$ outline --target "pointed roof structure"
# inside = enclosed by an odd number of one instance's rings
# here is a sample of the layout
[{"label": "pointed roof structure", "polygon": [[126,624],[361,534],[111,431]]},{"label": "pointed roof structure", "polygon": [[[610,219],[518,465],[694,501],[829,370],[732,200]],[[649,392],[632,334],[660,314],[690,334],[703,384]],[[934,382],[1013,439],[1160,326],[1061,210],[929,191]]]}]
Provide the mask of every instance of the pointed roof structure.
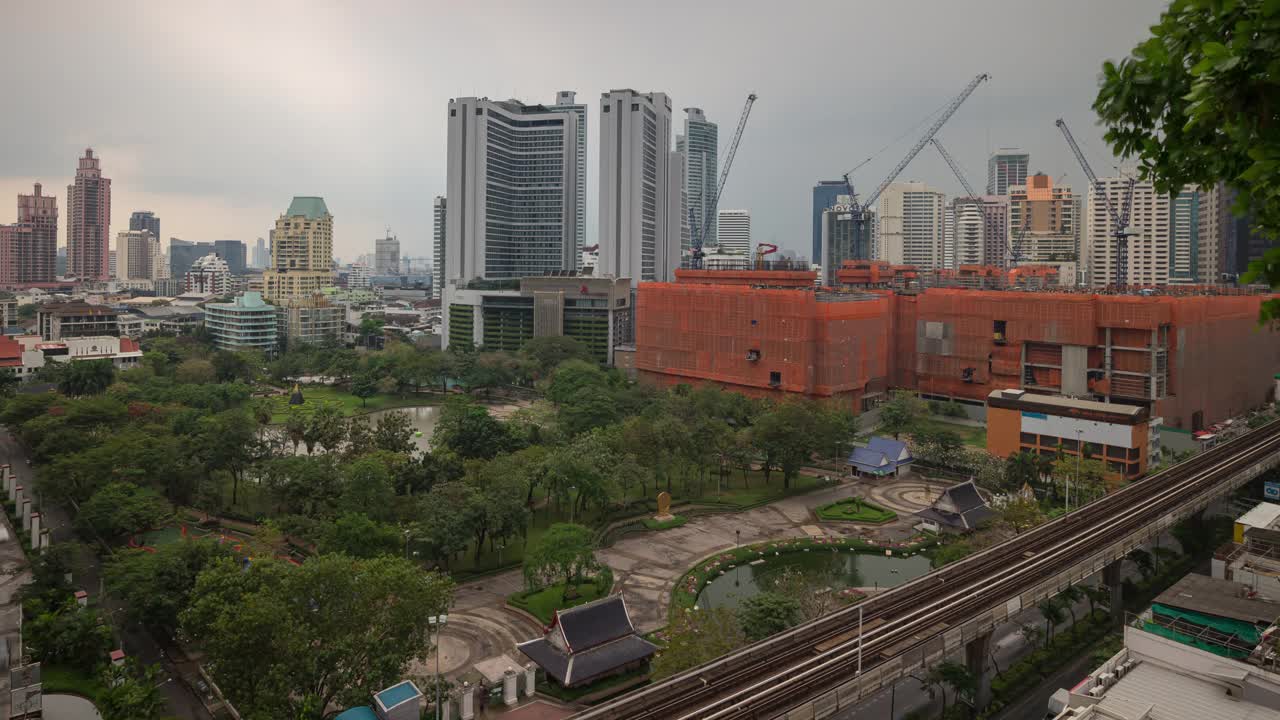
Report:
[{"label": "pointed roof structure", "polygon": [[566,687],[580,686],[648,660],[658,648],[637,634],[621,594],[616,594],[569,609],[558,611],[544,637],[518,644],[517,648],[541,667],[555,681]]}]

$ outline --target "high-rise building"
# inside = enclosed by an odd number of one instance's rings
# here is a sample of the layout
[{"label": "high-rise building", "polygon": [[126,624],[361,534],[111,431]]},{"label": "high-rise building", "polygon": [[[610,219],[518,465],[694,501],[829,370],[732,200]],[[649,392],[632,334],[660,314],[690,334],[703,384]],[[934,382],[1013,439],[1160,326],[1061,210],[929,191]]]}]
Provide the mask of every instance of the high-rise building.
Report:
[{"label": "high-rise building", "polygon": [[154,281],[160,278],[161,252],[159,240],[148,230],[131,230],[118,233],[116,241],[116,279],[122,281]]},{"label": "high-rise building", "polygon": [[961,265],[984,265],[985,253],[985,215],[983,209],[983,201],[979,198],[963,197],[954,199],[952,204],[953,222],[952,258],[949,265],[944,258],[944,266],[955,268]]},{"label": "high-rise building", "polygon": [[346,286],[349,289],[366,289],[370,287],[370,280],[371,276],[369,266],[362,263],[355,263],[350,266],[347,273]]},{"label": "high-rise building", "polygon": [[109,253],[109,277],[112,279],[118,279],[117,270],[117,251],[112,249]]},{"label": "high-rise building", "polygon": [[446,281],[486,278],[516,278],[573,270],[577,268],[576,111],[553,111],[544,106],[469,97],[449,101],[447,193],[450,219],[446,227],[445,257]]},{"label": "high-rise building", "polygon": [[20,239],[12,248],[14,283],[38,283],[53,282],[56,271],[58,210],[55,196],[42,195],[42,185],[35,182],[32,195],[18,194],[18,225],[30,226],[30,231],[20,234]]},{"label": "high-rise building", "polygon": [[227,350],[255,348],[269,354],[274,353],[277,343],[277,308],[264,302],[260,292],[245,292],[229,303],[210,303],[205,305],[206,316],[205,323],[217,348]]},{"label": "high-rise building", "polygon": [[984,241],[983,264],[1001,267],[1008,267],[1008,209],[1009,201],[1007,196],[984,195],[980,197],[984,220]]},{"label": "high-rise building", "polygon": [[717,245],[719,253],[728,254],[750,255],[752,247],[751,224],[750,212],[746,210],[719,210],[718,215]]},{"label": "high-rise building", "polygon": [[991,154],[988,163],[988,177],[986,195],[1007,195],[1011,186],[1025,185],[1028,172],[1029,154],[1022,152],[1016,148],[1002,148]]},{"label": "high-rise building", "polygon": [[183,286],[184,292],[224,295],[230,292],[231,274],[228,263],[214,252],[196,260],[183,277]]},{"label": "high-rise building", "polygon": [[[1128,238],[1126,285],[1160,286],[1168,284],[1170,267],[1171,197],[1156,192],[1151,183],[1139,181],[1134,185],[1129,227],[1134,234]],[[1117,269],[1118,250],[1107,200],[1118,209],[1129,194],[1129,179],[1122,177],[1100,178],[1096,186],[1090,187],[1088,202],[1089,210],[1087,228],[1090,282],[1096,288],[1118,283]],[[1106,196],[1101,198],[1098,193],[1099,185]]]},{"label": "high-rise building", "polygon": [[264,239],[260,237],[256,239],[256,243],[252,250],[251,264],[254,269],[264,269],[269,265],[270,259],[269,252]]},{"label": "high-rise building", "polygon": [[922,269],[935,269],[943,267],[945,262],[944,249],[945,198],[942,192],[931,188],[923,182],[892,182],[881,195],[878,201],[878,258],[896,265],[912,265]]},{"label": "high-rise building", "polygon": [[818,262],[822,255],[823,211],[831,208],[838,203],[838,198],[848,192],[846,183],[842,180],[821,180],[812,188],[812,253],[811,257],[814,262]]},{"label": "high-rise building", "polygon": [[270,268],[264,272],[263,284],[265,297],[272,301],[305,300],[320,294],[323,288],[333,285],[333,219],[322,197],[294,197],[287,211],[278,218],[272,236],[272,255]]},{"label": "high-rise building", "polygon": [[193,242],[171,237],[169,243],[168,260],[170,277],[180,279],[192,266],[196,260],[209,254],[217,252],[212,242]]},{"label": "high-rise building", "polygon": [[596,275],[631,279],[633,285],[645,281],[670,281],[680,264],[680,237],[672,235],[668,215],[674,211],[668,185],[672,175],[669,170],[671,135],[671,100],[664,92],[643,93],[625,89],[608,91],[601,96],[599,238],[600,253]]},{"label": "high-rise building", "polygon": [[1199,215],[1201,208],[1201,192],[1196,185],[1186,187],[1171,200],[1170,235],[1170,264],[1168,278],[1169,284],[1198,284],[1202,273],[1200,268],[1201,252],[1201,226]]},{"label": "high-rise building", "polygon": [[136,211],[131,214],[129,224],[129,230],[147,230],[151,232],[152,236],[158,239],[162,237],[160,230],[160,218],[154,214],[154,211]]},{"label": "high-rise building", "polygon": [[1079,204],[1070,186],[1056,185],[1048,175],[1038,173],[1027,178],[1026,184],[1009,187],[1007,234],[1010,250],[1021,233],[1022,239],[1017,248],[1021,264],[1078,263],[1079,219],[1077,215]]},{"label": "high-rise building", "polygon": [[247,255],[245,243],[237,240],[217,240],[213,242],[214,252],[226,262],[230,273],[234,276],[245,275],[247,268],[246,255]]},{"label": "high-rise building", "polygon": [[853,214],[854,208],[851,197],[846,194],[837,196],[832,206],[823,211],[821,245],[819,252],[812,260],[821,266],[821,283],[827,285],[836,285],[837,272],[846,260],[864,260],[872,257],[874,230],[876,224],[873,211],[868,211],[867,217],[860,223],[855,222]]},{"label": "high-rise building", "polygon": [[1201,283],[1234,282],[1247,272],[1250,263],[1260,259],[1273,244],[1255,229],[1252,215],[1236,216],[1232,210],[1237,192],[1220,183],[1211,190],[1201,190],[1200,195],[1201,207],[1198,214],[1200,222],[1200,253],[1199,270]]},{"label": "high-rise building", "polygon": [[58,248],[55,260],[55,271],[57,277],[63,277],[67,276],[69,267],[68,252],[67,247],[63,246]]},{"label": "high-rise building", "polygon": [[685,177],[686,166],[683,152],[671,151],[668,158],[667,206],[670,210],[667,214],[667,235],[669,242],[674,244],[674,261],[677,267],[683,263],[683,259],[690,248],[690,229],[687,213],[687,197]]},{"label": "high-rise building", "polygon": [[109,268],[111,197],[111,180],[102,176],[100,161],[89,147],[79,161],[74,183],[67,188],[68,221],[67,225],[68,273],[78,278],[94,280],[106,280],[109,276]]},{"label": "high-rise building", "polygon": [[398,238],[388,233],[386,237],[375,239],[375,248],[373,268],[376,275],[399,275],[400,257],[400,243]]},{"label": "high-rise building", "polygon": [[578,117],[575,142],[575,168],[576,174],[575,191],[576,195],[575,254],[579,261],[585,242],[587,200],[586,196],[587,174],[587,105],[576,103],[576,93],[572,91],[558,91],[555,104],[548,106],[552,110],[572,111]]},{"label": "high-rise building", "polygon": [[686,114],[683,134],[677,136],[677,151],[683,152],[686,165],[685,177],[688,207],[692,214],[694,225],[691,231],[699,233],[708,245],[718,238],[717,229],[718,219],[715,206],[718,177],[718,124],[707,121],[704,111],[700,107],[683,108]]},{"label": "high-rise building", "polygon": [[440,299],[446,276],[445,257],[444,247],[446,242],[447,228],[447,199],[443,196],[436,196],[433,203],[433,231],[432,264],[432,298]]}]

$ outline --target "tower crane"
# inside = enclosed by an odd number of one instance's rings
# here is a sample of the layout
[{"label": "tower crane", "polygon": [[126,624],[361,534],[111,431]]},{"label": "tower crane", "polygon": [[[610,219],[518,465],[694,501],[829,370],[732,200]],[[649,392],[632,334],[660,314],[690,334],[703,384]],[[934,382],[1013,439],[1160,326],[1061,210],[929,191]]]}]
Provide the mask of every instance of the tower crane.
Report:
[{"label": "tower crane", "polygon": [[969,197],[975,198],[980,196],[974,192],[972,187],[951,155],[934,136],[928,141],[933,144],[940,154],[950,167]]},{"label": "tower crane", "polygon": [[750,93],[747,98],[742,111],[719,178],[715,193],[712,197],[710,203],[704,208],[703,223],[700,231],[694,231],[691,213],[691,234],[692,240],[691,267],[697,269],[702,267],[703,249],[710,223],[706,221],[706,217],[713,217],[717,210],[719,201],[727,180],[752,107],[757,98],[756,93]]},{"label": "tower crane", "polygon": [[853,238],[861,238],[863,225],[868,218],[868,211],[884,191],[900,174],[980,84],[989,79],[989,75],[984,73],[973,78],[957,96],[951,100],[940,115],[898,164],[880,184],[865,202],[859,202],[850,177],[853,170],[843,175],[852,206]]},{"label": "tower crane", "polygon": [[1100,182],[1063,119],[1059,118],[1055,124],[1061,131],[1082,170],[1093,187],[1096,196],[1101,196],[1105,201],[1112,224],[1111,236],[1115,239],[1117,256],[1116,265],[1116,284],[1122,287],[1127,284],[1128,238],[1135,234],[1128,227],[1136,183],[1136,178],[1128,178],[1126,195],[1119,209],[1113,205],[1105,186]]}]

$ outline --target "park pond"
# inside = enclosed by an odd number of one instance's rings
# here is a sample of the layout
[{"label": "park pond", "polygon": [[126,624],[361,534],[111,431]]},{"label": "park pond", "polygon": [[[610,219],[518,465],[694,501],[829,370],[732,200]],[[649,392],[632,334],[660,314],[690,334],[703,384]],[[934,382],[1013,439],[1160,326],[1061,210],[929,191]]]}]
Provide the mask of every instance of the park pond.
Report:
[{"label": "park pond", "polygon": [[746,564],[727,570],[704,587],[698,597],[698,605],[705,608],[722,607],[736,609],[741,602],[770,587],[774,578],[788,571],[798,571],[817,587],[829,587],[834,591],[850,588],[881,588],[892,587],[927,574],[931,569],[930,559],[922,554],[905,557],[849,551],[816,550],[812,552],[795,552],[768,558],[763,562],[754,565]]},{"label": "park pond", "polygon": [[413,440],[418,451],[426,451],[430,449],[430,440],[439,417],[440,410],[439,406],[416,406],[374,411],[365,416],[371,425],[376,424],[381,416],[393,413],[402,413],[408,416],[414,431]]}]

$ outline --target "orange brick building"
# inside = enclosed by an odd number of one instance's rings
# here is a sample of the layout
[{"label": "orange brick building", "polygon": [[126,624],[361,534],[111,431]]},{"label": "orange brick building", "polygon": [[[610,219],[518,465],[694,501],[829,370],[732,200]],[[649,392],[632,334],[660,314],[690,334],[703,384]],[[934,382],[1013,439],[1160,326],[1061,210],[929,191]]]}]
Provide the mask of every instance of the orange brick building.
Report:
[{"label": "orange brick building", "polygon": [[[931,398],[954,398],[978,406],[995,390],[1009,388],[1140,406],[1169,426],[1195,430],[1265,403],[1273,391],[1273,377],[1280,368],[1280,334],[1257,325],[1260,295],[1111,295],[1013,290],[851,288],[814,290],[812,272],[677,271],[675,283],[641,283],[637,296],[635,365],[640,379],[660,383],[711,382],[756,395],[790,392],[848,400],[857,411],[871,407],[891,388],[911,389]],[[889,268],[859,268],[859,281],[893,277]]]}]

